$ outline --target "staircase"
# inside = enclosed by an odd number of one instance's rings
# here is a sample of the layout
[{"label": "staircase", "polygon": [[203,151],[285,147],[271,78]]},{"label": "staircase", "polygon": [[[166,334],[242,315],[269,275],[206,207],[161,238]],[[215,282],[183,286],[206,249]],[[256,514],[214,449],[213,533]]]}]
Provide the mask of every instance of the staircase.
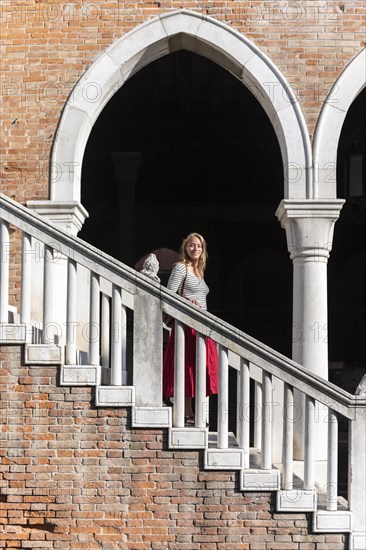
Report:
[{"label": "staircase", "polygon": [[[312,514],[312,533],[347,533],[349,550],[366,550],[366,396],[353,395],[309,372],[304,368],[211,314],[194,308],[185,300],[160,285],[152,262],[140,274],[79,239],[65,233],[4,195],[0,195],[1,250],[0,275],[0,346],[22,346],[24,365],[54,365],[59,369],[59,387],[93,388],[94,403],[98,410],[127,407],[131,412],[131,427],[140,430],[164,429],[167,434],[167,446],[172,451],[201,451],[203,471],[238,472],[238,491],[256,494],[269,491],[275,496],[276,512]],[[175,388],[184,388],[184,324],[197,330],[197,393],[195,401],[196,425],[187,427],[184,422],[184,394],[178,391],[172,407],[162,406],[162,361],[165,327],[162,320],[164,311],[175,318],[176,353]],[[205,389],[205,335],[217,342],[219,353],[219,392],[217,400],[217,431],[211,431],[207,425],[209,406]],[[328,409],[328,449],[326,483],[318,484],[315,464],[316,412],[317,403]],[[349,439],[347,453],[349,472],[346,499],[338,493],[338,422],[348,422]],[[304,396],[305,410],[304,456],[300,465],[293,455],[295,391]],[[230,372],[235,373],[237,392],[235,419],[230,418],[234,407],[228,406]],[[274,416],[274,386],[281,385],[284,413],[280,419]],[[283,441],[281,457],[275,453],[275,441],[279,434]],[[12,295],[15,282],[20,290]]]}]

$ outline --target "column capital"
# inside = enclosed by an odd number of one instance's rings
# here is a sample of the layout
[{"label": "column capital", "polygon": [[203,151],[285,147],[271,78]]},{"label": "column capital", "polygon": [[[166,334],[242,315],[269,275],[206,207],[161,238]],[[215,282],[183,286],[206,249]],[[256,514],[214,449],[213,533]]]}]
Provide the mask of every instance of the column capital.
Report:
[{"label": "column capital", "polygon": [[44,217],[60,229],[76,236],[81,229],[85,220],[88,216],[87,210],[83,207],[81,203],[77,201],[62,201],[40,200],[34,200],[32,201],[27,201],[27,207],[35,212],[39,215]]},{"label": "column capital", "polygon": [[334,225],[339,216],[342,207],[345,201],[342,199],[283,199],[277,209],[276,215],[286,232],[288,248],[292,261],[306,261],[327,262],[332,246]]}]

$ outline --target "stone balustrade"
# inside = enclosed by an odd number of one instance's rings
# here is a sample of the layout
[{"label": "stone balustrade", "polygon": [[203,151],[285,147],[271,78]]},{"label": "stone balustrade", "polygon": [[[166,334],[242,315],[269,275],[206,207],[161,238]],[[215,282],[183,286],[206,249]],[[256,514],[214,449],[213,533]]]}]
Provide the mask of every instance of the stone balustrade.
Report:
[{"label": "stone balustrade", "polygon": [[[241,491],[276,491],[278,511],[297,510],[314,512],[314,531],[349,532],[351,550],[364,549],[366,538],[366,498],[365,494],[366,476],[364,461],[366,454],[366,398],[364,393],[352,395],[211,314],[192,307],[189,302],[161,286],[153,264],[139,273],[72,235],[64,233],[40,217],[1,194],[0,329],[0,343],[27,343],[27,353],[33,354],[33,362],[42,362],[44,350],[59,350],[56,360],[61,364],[61,385],[96,385],[96,406],[134,406],[133,424],[137,427],[161,426],[169,428],[169,446],[173,449],[204,449],[204,468],[216,470],[239,470]],[[184,423],[184,393],[178,390],[174,400],[173,413],[162,404],[163,311],[175,318],[176,355],[175,388],[184,388],[184,324],[197,330],[197,351],[196,426],[187,428]],[[217,432],[213,434],[206,425],[207,407],[205,381],[205,338],[208,334],[217,343],[219,354],[219,383]],[[346,419],[349,426],[348,462],[349,466],[347,508],[340,508],[338,494],[338,418]],[[315,454],[318,406],[326,411],[328,439],[325,484],[317,469]],[[300,466],[293,456],[294,422],[297,413],[304,415],[304,459]],[[229,369],[235,370],[237,388],[235,433],[228,429],[232,424],[229,413]],[[18,308],[9,306],[9,287],[13,276],[12,265],[22,265]],[[282,454],[279,461],[274,455],[274,441],[280,435],[282,439]],[[279,380],[283,387],[282,400],[275,403],[273,387]],[[296,410],[294,390],[304,395],[304,409]],[[33,290],[40,276],[42,291],[41,297]],[[17,236],[21,234],[22,246],[17,246]],[[18,231],[13,236],[9,229],[14,226]],[[277,406],[283,414],[274,415]]]}]

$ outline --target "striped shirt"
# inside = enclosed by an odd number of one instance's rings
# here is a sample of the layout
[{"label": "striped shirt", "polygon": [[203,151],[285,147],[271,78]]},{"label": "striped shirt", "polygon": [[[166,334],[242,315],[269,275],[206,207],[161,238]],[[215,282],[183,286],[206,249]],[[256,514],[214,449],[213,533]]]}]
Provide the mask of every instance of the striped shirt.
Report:
[{"label": "striped shirt", "polygon": [[209,291],[209,288],[203,278],[201,279],[191,272],[187,272],[187,268],[185,264],[181,263],[174,264],[167,286],[167,288],[174,292],[178,292],[181,288],[185,278],[183,293],[184,297],[189,300],[196,299],[203,309],[207,310],[206,297]]}]

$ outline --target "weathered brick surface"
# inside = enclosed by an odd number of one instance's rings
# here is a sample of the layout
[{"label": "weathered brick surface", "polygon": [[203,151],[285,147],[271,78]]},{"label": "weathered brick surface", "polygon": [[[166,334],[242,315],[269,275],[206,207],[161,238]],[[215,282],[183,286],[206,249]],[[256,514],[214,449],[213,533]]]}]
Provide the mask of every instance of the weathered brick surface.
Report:
[{"label": "weathered brick surface", "polygon": [[57,387],[57,367],[21,367],[21,347],[0,346],[1,465],[0,470],[0,548],[83,550],[152,549],[297,550],[346,549],[346,537],[338,535],[311,534],[309,518],[304,514],[274,513],[274,499],[270,493],[241,493],[237,488],[237,473],[201,471],[202,459],[199,451],[175,451],[167,449],[167,433],[162,430],[131,430],[130,409],[95,409],[92,388]]},{"label": "weathered brick surface", "polygon": [[306,0],[296,2],[272,1],[203,1],[183,0],[179,2],[168,0],[159,1],[124,2],[120,0],[102,0],[91,2],[55,0],[49,1],[30,0],[26,2],[9,0],[3,0],[1,7],[2,39],[1,65],[2,126],[2,191],[22,203],[30,199],[47,199],[49,195],[49,161],[51,148],[62,110],[69,95],[81,76],[101,52],[122,36],[149,18],[180,8],[185,8],[209,15],[228,24],[254,42],[276,64],[295,91],[312,135],[323,102],[333,84],[344,68],[365,45],[366,6],[363,0],[348,2],[313,2]]}]

